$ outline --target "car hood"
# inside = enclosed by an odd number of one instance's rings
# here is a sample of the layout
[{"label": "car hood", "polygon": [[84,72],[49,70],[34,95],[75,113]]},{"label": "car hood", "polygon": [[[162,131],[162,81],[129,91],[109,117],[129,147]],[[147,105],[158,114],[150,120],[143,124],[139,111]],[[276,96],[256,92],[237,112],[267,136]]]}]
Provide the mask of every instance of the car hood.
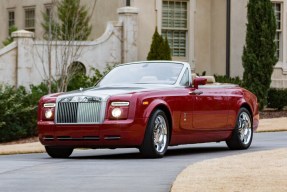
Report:
[{"label": "car hood", "polygon": [[84,89],[81,89],[69,92],[64,93],[58,96],[58,100],[63,98],[79,96],[86,96],[99,97],[104,101],[106,101],[110,96],[126,94],[130,94],[139,92],[156,91],[173,87],[175,86],[170,85],[158,85],[144,84],[139,86],[137,85],[130,85],[118,86],[100,87],[96,87]]}]

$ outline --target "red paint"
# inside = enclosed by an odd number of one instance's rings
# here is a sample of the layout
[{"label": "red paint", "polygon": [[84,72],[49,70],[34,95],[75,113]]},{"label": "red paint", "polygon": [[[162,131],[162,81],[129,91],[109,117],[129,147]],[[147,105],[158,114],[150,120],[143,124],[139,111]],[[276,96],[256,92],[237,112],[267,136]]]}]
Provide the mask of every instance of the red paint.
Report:
[{"label": "red paint", "polygon": [[[253,119],[253,128],[256,129],[259,121],[257,98],[251,93],[239,87],[227,88],[203,88],[206,86],[199,86],[198,91],[202,91],[202,95],[193,95],[189,93],[196,88],[172,88],[156,90],[150,90],[112,96],[107,101],[105,120],[102,124],[86,125],[82,124],[66,125],[57,125],[52,121],[46,121],[43,117],[44,110],[43,103],[55,103],[58,95],[45,96],[39,101],[38,120],[39,137],[42,144],[48,146],[91,147],[89,148],[105,147],[109,148],[118,147],[138,147],[142,144],[148,119],[155,108],[164,107],[171,114],[172,130],[170,145],[174,145],[190,143],[196,143],[218,141],[223,141],[228,139],[235,125],[238,112],[241,106],[245,105],[250,108]],[[130,104],[125,113],[127,119],[121,120],[109,120],[111,108],[110,103],[114,101],[129,101]],[[69,137],[79,140],[71,141],[60,141],[57,137]],[[98,137],[98,140],[80,140],[85,137]],[[119,137],[119,140],[104,140],[110,137]],[[44,140],[44,137],[53,138],[53,140]],[[148,105],[144,105],[143,102],[148,102]]]}]

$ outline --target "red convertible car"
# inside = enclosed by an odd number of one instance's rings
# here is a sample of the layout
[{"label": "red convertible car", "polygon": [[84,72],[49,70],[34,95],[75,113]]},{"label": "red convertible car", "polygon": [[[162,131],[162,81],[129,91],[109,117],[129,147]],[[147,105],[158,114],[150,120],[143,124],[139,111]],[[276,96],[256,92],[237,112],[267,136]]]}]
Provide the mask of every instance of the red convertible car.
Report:
[{"label": "red convertible car", "polygon": [[38,117],[38,124],[39,138],[49,155],[54,158],[66,158],[70,156],[74,148],[120,148],[131,147],[138,148],[144,156],[155,158],[162,157],[166,153],[168,146],[196,143],[225,141],[230,149],[247,149],[251,145],[253,134],[259,123],[258,107],[256,95],[236,85],[216,83],[208,77],[194,77],[191,73],[190,65],[184,62],[166,61],[145,61],[119,65],[112,70],[94,87],[71,92],[53,94],[42,97],[39,102]]}]

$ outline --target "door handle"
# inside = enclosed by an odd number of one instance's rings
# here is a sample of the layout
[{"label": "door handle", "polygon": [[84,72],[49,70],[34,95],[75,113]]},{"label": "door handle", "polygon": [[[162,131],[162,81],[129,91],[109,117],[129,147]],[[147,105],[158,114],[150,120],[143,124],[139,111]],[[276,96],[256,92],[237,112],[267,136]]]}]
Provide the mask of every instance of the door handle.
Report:
[{"label": "door handle", "polygon": [[193,90],[195,91],[191,91],[190,90],[189,95],[199,95],[203,94],[203,92],[198,90]]}]

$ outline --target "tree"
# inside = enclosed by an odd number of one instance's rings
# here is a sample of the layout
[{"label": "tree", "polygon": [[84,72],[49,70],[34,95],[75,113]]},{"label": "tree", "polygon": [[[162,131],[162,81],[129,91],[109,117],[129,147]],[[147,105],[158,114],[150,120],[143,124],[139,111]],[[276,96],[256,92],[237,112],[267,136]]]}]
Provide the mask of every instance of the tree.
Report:
[{"label": "tree", "polygon": [[4,46],[6,46],[13,42],[13,37],[12,39],[11,34],[15,31],[17,31],[17,27],[13,25],[14,26],[9,27],[9,36],[2,42]]},{"label": "tree", "polygon": [[53,18],[52,12],[50,10],[49,15],[47,13],[43,13],[44,24],[43,22],[42,25],[45,31],[46,39],[49,34],[52,35],[52,39],[69,41],[70,40],[76,41],[83,40],[87,40],[87,39],[91,32],[91,26],[89,23],[90,18],[88,15],[88,11],[85,7],[80,5],[80,0],[63,0],[56,4],[57,12],[57,18]]},{"label": "tree", "polygon": [[[89,23],[91,16],[88,15],[88,11],[85,7],[80,5],[80,0],[63,0],[59,2],[55,0],[53,0],[51,8],[48,13],[43,13],[44,22],[41,24],[45,32],[44,38],[47,42],[46,44],[47,48],[48,58],[43,60],[44,68],[46,68],[46,59],[48,64],[48,79],[49,91],[50,93],[52,81],[57,83],[58,91],[66,91],[70,80],[77,72],[77,70],[72,70],[68,67],[74,62],[76,62],[82,53],[82,41],[87,40],[91,32],[91,26]],[[55,58],[55,61],[52,61],[51,55],[52,47],[57,50],[55,52],[61,53],[61,57]],[[52,66],[51,68],[52,63],[56,64],[57,74],[55,75],[59,77],[57,80],[51,73]],[[97,0],[92,3],[94,3],[92,12],[93,12],[96,4]]]},{"label": "tree", "polygon": [[158,33],[156,26],[156,28],[152,38],[152,42],[149,53],[148,52],[147,60],[171,60],[171,56],[170,49],[167,38],[166,37],[164,41],[163,37]]},{"label": "tree", "polygon": [[274,41],[276,32],[276,21],[272,4],[270,0],[250,0],[248,4],[248,19],[246,39],[246,43],[243,52],[242,60],[244,69],[243,80],[243,86],[245,87],[256,95],[258,99],[260,109],[263,109],[267,102],[267,97],[268,91],[270,87],[271,81],[271,76],[273,72],[273,67],[276,63],[278,59],[275,54],[276,52],[276,45]]},{"label": "tree", "polygon": [[165,37],[164,41],[163,50],[164,56],[164,60],[172,60],[170,47],[169,44],[167,37]]}]

